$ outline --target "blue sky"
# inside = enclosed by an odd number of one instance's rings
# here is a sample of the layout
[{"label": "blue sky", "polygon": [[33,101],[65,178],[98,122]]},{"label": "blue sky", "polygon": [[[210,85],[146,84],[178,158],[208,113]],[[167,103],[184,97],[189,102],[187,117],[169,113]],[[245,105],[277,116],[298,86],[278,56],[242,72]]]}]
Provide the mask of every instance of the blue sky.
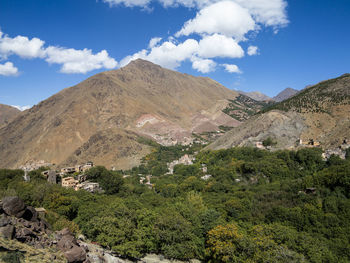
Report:
[{"label": "blue sky", "polygon": [[33,105],[67,87],[72,86],[101,71],[120,68],[133,59],[140,57],[182,72],[200,76],[209,76],[229,88],[250,91],[258,90],[270,96],[274,95],[286,87],[301,89],[307,85],[350,72],[350,18],[350,4],[348,0],[327,0],[321,1],[307,0],[119,0],[0,0],[0,103],[20,106]]}]

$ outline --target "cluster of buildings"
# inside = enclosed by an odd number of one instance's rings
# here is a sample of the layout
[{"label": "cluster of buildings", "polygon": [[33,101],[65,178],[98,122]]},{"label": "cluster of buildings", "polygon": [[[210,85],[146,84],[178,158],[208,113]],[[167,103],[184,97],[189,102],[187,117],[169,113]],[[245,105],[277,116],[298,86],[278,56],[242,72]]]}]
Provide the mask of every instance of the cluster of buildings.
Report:
[{"label": "cluster of buildings", "polygon": [[346,152],[350,147],[350,142],[346,139],[344,139],[343,142],[338,148],[334,149],[329,149],[325,151],[322,155],[323,159],[327,160],[328,159],[333,155],[339,156],[341,159],[345,159],[346,157]]},{"label": "cluster of buildings", "polygon": [[[46,177],[48,182],[56,185],[61,177],[61,183],[62,187],[75,189],[76,191],[80,190],[84,190],[93,193],[102,191],[98,183],[91,182],[87,181],[87,175],[83,174],[85,172],[93,167],[93,162],[88,162],[82,165],[77,165],[73,167],[64,167],[58,172],[54,170],[49,170],[42,172],[42,175]],[[74,178],[73,174],[78,174]],[[67,176],[68,175],[73,175],[71,176]]]},{"label": "cluster of buildings", "polygon": [[76,191],[80,190],[84,190],[92,193],[101,192],[102,190],[99,185],[98,183],[86,181],[86,175],[78,175],[78,178],[76,179],[73,177],[68,177],[62,178],[62,187],[68,188],[72,188]]},{"label": "cluster of buildings", "polygon": [[299,146],[310,147],[321,147],[321,146],[320,142],[317,141],[313,139],[310,139],[306,141],[303,141],[301,138],[299,141]]},{"label": "cluster of buildings", "polygon": [[76,173],[83,173],[90,169],[95,165],[92,164],[94,163],[90,161],[85,164],[81,165],[77,165],[73,167],[67,167],[61,168],[60,174],[64,176],[64,175]]}]

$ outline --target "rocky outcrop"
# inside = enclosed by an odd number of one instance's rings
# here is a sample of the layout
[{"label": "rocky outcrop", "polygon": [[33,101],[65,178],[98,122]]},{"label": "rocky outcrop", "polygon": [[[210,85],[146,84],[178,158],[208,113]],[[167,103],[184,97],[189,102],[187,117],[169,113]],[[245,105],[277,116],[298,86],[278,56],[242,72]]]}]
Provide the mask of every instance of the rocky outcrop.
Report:
[{"label": "rocky outcrop", "polygon": [[66,228],[58,232],[56,232],[56,238],[58,241],[57,246],[64,254],[66,258],[69,263],[78,262],[85,262],[86,258],[86,252],[84,248],[80,246],[72,233]]},{"label": "rocky outcrop", "polygon": [[26,206],[20,198],[16,197],[5,197],[2,201],[0,205],[0,237],[5,238],[10,240],[14,239],[18,241],[32,245],[35,247],[40,248],[51,246],[54,244],[48,235],[52,232],[49,229],[49,225],[44,219],[40,219],[35,209],[30,206]]},{"label": "rocky outcrop", "polygon": [[5,197],[0,204],[0,241],[7,240],[6,243],[11,242],[18,242],[26,244],[36,249],[51,249],[54,251],[61,251],[66,259],[68,263],[91,262],[86,260],[86,252],[84,248],[80,246],[72,233],[67,229],[57,232],[52,235],[49,224],[43,219],[39,218],[38,214],[34,208],[30,206],[26,206],[20,198],[16,197]]},{"label": "rocky outcrop", "polygon": [[11,216],[20,217],[24,214],[25,210],[25,206],[24,202],[17,197],[5,197],[2,202],[2,208],[7,215]]}]

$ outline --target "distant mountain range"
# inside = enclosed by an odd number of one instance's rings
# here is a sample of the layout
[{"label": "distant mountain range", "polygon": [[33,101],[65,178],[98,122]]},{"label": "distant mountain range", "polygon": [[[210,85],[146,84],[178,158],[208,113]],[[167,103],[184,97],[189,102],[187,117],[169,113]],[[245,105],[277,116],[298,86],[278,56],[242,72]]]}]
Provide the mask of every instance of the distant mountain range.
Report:
[{"label": "distant mountain range", "polygon": [[271,101],[272,99],[272,98],[258,91],[249,92],[239,91],[237,91],[241,94],[249,97],[257,101]]},{"label": "distant mountain range", "polygon": [[90,160],[99,165],[121,169],[127,169],[139,164],[142,158],[152,149],[142,138],[148,138],[163,145],[188,144],[198,135],[222,133],[232,129],[212,144],[210,148],[217,149],[240,145],[252,145],[269,137],[277,139],[279,148],[294,147],[299,139],[305,140],[314,139],[326,146],[335,146],[345,137],[349,138],[350,122],[350,74],[306,88],[297,94],[289,89],[278,96],[280,99],[293,96],[279,103],[273,103],[257,92],[255,98],[228,89],[211,79],[202,77],[196,77],[165,69],[148,61],[139,59],[120,69],[97,74],[73,87],[67,88],[45,100],[25,112],[21,112],[13,107],[0,105],[0,168],[16,168],[28,162],[43,161],[62,166],[79,164]]},{"label": "distant mountain range", "polygon": [[[98,164],[123,169],[130,168],[138,164],[141,158],[150,151],[150,147],[140,142],[140,136],[152,139],[164,145],[173,145],[177,143],[189,143],[193,138],[192,133],[199,134],[205,132],[219,131],[221,127],[235,127],[241,124],[240,119],[235,117],[240,111],[245,112],[247,108],[235,110],[233,117],[223,112],[240,94],[227,88],[208,78],[196,77],[165,69],[148,61],[139,59],[120,69],[101,73],[91,77],[76,86],[65,89],[42,102],[20,115],[7,125],[0,129],[0,167],[15,168],[30,161],[42,160],[59,165],[73,165],[91,160]],[[255,107],[254,101],[247,107]]]},{"label": "distant mountain range", "polygon": [[271,101],[280,102],[289,98],[296,95],[299,91],[291,88],[286,88],[274,97],[272,98],[258,91],[249,92],[239,91],[238,90],[239,93],[249,97],[257,101]]},{"label": "distant mountain range", "polygon": [[264,109],[263,112],[251,118],[240,126],[231,130],[208,147],[210,149],[218,149],[229,148],[235,146],[244,146],[253,145],[270,137],[277,142],[276,148],[292,148],[297,147],[300,139],[305,142],[312,140],[319,143],[323,148],[335,148],[342,144],[345,139],[350,140],[350,74],[346,74],[337,78],[324,81],[303,90],[288,99]]}]

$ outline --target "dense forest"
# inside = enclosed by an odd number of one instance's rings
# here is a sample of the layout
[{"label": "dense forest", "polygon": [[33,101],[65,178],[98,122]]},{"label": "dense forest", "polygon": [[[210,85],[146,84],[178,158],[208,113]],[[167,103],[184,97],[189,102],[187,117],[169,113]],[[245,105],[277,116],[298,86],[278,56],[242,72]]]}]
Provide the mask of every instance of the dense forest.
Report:
[{"label": "dense forest", "polygon": [[[350,153],[345,161],[335,156],[326,161],[322,159],[320,149],[308,148],[295,151],[269,151],[252,148],[237,148],[215,151],[202,151],[197,154],[193,165],[176,165],[173,175],[166,175],[168,162],[177,159],[186,153],[191,154],[199,150],[200,146],[189,148],[180,146],[168,147],[155,146],[154,151],[145,158],[142,165],[129,171],[110,171],[103,167],[92,168],[88,173],[89,180],[99,182],[106,192],[102,194],[93,194],[83,191],[76,191],[48,184],[41,174],[41,170],[30,172],[31,182],[23,182],[23,172],[19,170],[0,170],[0,192],[1,196],[18,195],[28,204],[47,209],[47,219],[54,229],[68,227],[76,233],[82,233],[91,240],[126,257],[138,258],[147,253],[157,253],[167,257],[185,260],[195,258],[209,262],[350,262]],[[152,174],[151,187],[140,183],[140,175]],[[205,175],[210,175],[205,180],[201,178]]]}]

